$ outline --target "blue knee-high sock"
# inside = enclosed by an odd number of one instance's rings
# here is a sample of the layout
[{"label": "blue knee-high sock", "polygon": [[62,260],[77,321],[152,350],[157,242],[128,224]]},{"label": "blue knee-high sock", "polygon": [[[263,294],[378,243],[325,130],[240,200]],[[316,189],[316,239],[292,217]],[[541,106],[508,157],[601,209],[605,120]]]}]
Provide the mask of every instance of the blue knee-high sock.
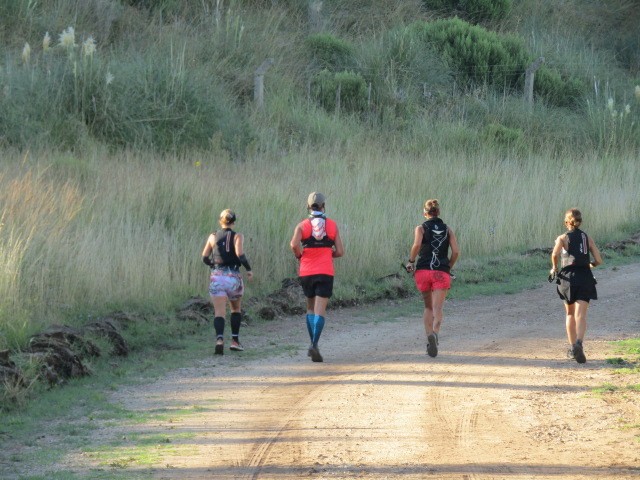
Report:
[{"label": "blue knee-high sock", "polygon": [[306,316],[306,323],[310,340],[311,342],[313,339],[313,329],[312,324],[314,316],[314,314],[307,313]]},{"label": "blue knee-high sock", "polygon": [[325,317],[318,315],[314,315],[312,322],[312,334],[313,332],[312,340],[313,347],[317,347],[319,339],[323,329],[325,322]]}]

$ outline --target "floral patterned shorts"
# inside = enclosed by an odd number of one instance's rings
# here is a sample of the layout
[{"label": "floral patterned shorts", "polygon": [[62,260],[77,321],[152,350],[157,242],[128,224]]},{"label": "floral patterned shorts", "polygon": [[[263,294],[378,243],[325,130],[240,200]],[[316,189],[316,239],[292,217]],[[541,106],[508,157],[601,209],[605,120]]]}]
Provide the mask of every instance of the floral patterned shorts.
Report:
[{"label": "floral patterned shorts", "polygon": [[210,296],[215,297],[228,297],[229,300],[236,300],[242,297],[244,292],[244,287],[243,280],[239,272],[226,269],[215,269],[211,271],[209,291]]}]

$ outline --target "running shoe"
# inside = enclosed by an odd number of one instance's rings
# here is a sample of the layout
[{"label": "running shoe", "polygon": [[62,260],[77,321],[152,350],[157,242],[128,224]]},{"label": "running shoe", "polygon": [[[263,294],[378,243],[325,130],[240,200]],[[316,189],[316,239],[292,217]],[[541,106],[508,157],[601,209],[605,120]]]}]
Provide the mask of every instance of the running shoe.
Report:
[{"label": "running shoe", "polygon": [[312,356],[312,353],[313,345],[310,345],[307,352],[307,356],[310,357]]},{"label": "running shoe", "polygon": [[223,355],[224,353],[224,343],[222,339],[218,339],[215,346],[215,350],[214,351],[216,355]]},{"label": "running shoe", "polygon": [[427,341],[427,352],[430,357],[436,357],[438,353],[437,342],[437,338],[436,334],[435,334],[428,335]]},{"label": "running shoe", "polygon": [[436,346],[439,346],[439,338],[438,333],[434,332],[435,337],[436,341],[435,344],[436,342]]},{"label": "running shoe", "polygon": [[573,347],[574,357],[577,362],[577,363],[581,363],[581,364],[586,362],[586,357],[583,350],[582,341],[578,340]]},{"label": "running shoe", "polygon": [[574,350],[574,349],[575,348],[571,347],[567,349],[566,355],[568,359],[575,359]]},{"label": "running shoe", "polygon": [[242,345],[237,341],[234,340],[229,348],[234,351],[244,351],[244,349]]},{"label": "running shoe", "polygon": [[311,359],[314,362],[323,362],[323,358],[319,351],[318,347],[316,347],[312,346],[309,350]]}]

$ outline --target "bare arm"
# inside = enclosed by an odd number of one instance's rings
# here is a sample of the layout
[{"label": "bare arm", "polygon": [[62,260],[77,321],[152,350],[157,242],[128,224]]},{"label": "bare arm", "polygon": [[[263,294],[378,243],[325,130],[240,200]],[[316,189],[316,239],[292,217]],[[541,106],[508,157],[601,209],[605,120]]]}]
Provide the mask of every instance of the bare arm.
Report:
[{"label": "bare arm", "polygon": [[591,263],[592,267],[594,267],[602,264],[603,262],[600,252],[595,243],[591,237],[589,237],[589,250],[593,257],[593,261]]},{"label": "bare arm", "polygon": [[302,257],[303,249],[301,244],[302,236],[302,229],[299,223],[294,230],[293,236],[290,242],[290,247],[292,251],[296,258],[300,259]]},{"label": "bare arm", "polygon": [[203,263],[211,268],[215,268],[215,258],[213,259],[210,258],[212,252],[214,252],[214,248],[216,240],[214,232],[209,235],[202,252],[202,259]]},{"label": "bare arm", "polygon": [[234,246],[236,254],[240,259],[243,264],[247,270],[247,276],[250,281],[253,277],[253,272],[247,268],[249,264],[248,265],[248,261],[244,255],[243,246],[244,242],[244,238],[243,234],[236,233],[234,240]]},{"label": "bare arm", "polygon": [[409,259],[409,263],[407,263],[406,268],[410,272],[415,270],[415,262],[421,247],[424,231],[421,225],[418,225],[414,231],[414,241],[412,246],[410,250]]},{"label": "bare arm", "polygon": [[452,229],[449,228],[449,244],[451,251],[451,256],[449,259],[449,267],[451,270],[459,257],[460,251],[456,236]]},{"label": "bare arm", "polygon": [[234,246],[236,254],[239,257],[244,254],[243,248],[244,238],[242,234],[238,233],[236,233],[234,240]]},{"label": "bare arm", "polygon": [[557,237],[551,254],[551,261],[552,267],[551,272],[553,273],[559,271],[558,267],[561,253],[562,249],[567,247],[569,245],[566,245],[567,238],[566,233]]}]

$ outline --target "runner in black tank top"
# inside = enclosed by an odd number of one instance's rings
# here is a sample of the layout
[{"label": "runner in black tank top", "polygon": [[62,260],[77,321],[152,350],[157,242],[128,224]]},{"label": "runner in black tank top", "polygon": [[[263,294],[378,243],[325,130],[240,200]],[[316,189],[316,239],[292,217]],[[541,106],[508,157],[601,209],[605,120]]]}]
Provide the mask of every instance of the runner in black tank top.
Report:
[{"label": "runner in black tank top", "polygon": [[215,233],[210,234],[208,238],[202,253],[202,259],[211,269],[209,292],[214,309],[214,328],[216,332],[216,343],[214,353],[220,355],[224,353],[224,333],[226,310],[226,305],[229,301],[231,311],[230,320],[232,334],[231,351],[240,351],[244,350],[239,340],[239,332],[242,320],[241,307],[241,301],[244,291],[244,285],[239,266],[244,266],[246,270],[248,279],[252,280],[253,276],[249,262],[244,253],[243,246],[243,235],[233,230],[236,220],[235,212],[227,209],[220,213],[219,223],[222,228]]},{"label": "runner in black tank top", "polygon": [[[579,363],[586,363],[586,358],[583,348],[583,342],[587,325],[587,313],[590,300],[597,300],[596,282],[590,269],[602,263],[601,255],[594,241],[578,227],[582,224],[582,213],[576,209],[570,209],[565,214],[565,225],[569,231],[557,237],[551,256],[552,268],[550,274],[556,278],[558,296],[564,301],[566,317],[566,330],[568,340],[571,346],[568,355]],[[560,260],[562,264],[562,270],[558,271]]]},{"label": "runner in black tank top", "polygon": [[443,319],[443,306],[451,281],[450,271],[459,256],[459,250],[455,233],[439,217],[440,210],[438,200],[432,199],[425,202],[423,212],[426,221],[422,224],[417,226],[414,231],[414,241],[409,254],[409,261],[406,266],[407,271],[414,273],[414,278],[417,288],[422,294],[424,303],[423,320],[427,337],[427,354],[432,357],[436,357],[438,353],[439,335],[440,329]]}]

